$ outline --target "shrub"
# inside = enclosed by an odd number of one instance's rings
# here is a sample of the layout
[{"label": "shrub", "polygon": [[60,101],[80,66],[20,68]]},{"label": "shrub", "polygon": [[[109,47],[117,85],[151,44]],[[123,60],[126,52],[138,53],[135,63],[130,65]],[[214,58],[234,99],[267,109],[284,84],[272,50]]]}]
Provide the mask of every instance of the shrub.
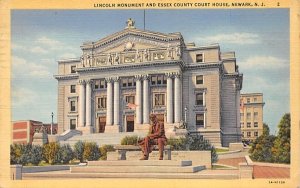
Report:
[{"label": "shrub", "polygon": [[114,149],[113,145],[104,145],[99,148],[101,157],[100,159],[102,160],[106,160],[107,158],[107,152],[114,151],[116,150]]},{"label": "shrub", "polygon": [[29,144],[13,144],[12,146],[11,144],[11,149],[10,154],[11,158],[10,160],[11,164],[20,164],[25,165],[29,163],[30,163],[30,155],[31,145]]},{"label": "shrub", "polygon": [[27,144],[12,144],[10,148],[10,160],[11,164],[18,164],[27,165],[25,164],[29,163],[29,158],[28,154],[30,150],[31,145]]},{"label": "shrub", "polygon": [[38,145],[32,145],[30,151],[29,155],[29,159],[28,163],[29,162],[34,165],[38,165],[43,159],[43,147]]},{"label": "shrub", "polygon": [[98,160],[100,158],[100,154],[98,146],[95,142],[85,142],[84,145],[83,160],[87,160],[89,161],[94,160]]},{"label": "shrub", "polygon": [[64,145],[60,147],[60,151],[58,152],[60,152],[61,160],[63,164],[69,163],[69,161],[71,161],[74,157],[73,151],[72,150],[69,144],[65,144],[67,145]]},{"label": "shrub", "polygon": [[75,143],[74,148],[74,157],[79,160],[81,161],[79,162],[83,162],[83,158],[84,146],[84,142],[80,141],[79,141]]},{"label": "shrub", "polygon": [[186,138],[184,137],[176,138],[172,138],[172,137],[167,140],[167,145],[170,145],[172,149],[173,150],[186,150]]},{"label": "shrub", "polygon": [[184,150],[182,151],[193,150],[202,151],[206,150],[211,151],[211,157],[212,163],[217,162],[218,158],[218,156],[215,149],[208,140],[206,140],[199,134],[189,134],[184,137],[176,138],[172,138],[168,139],[167,144],[171,145],[173,150]]},{"label": "shrub", "polygon": [[139,137],[137,136],[124,136],[126,137],[122,138],[121,143],[121,145],[138,145],[138,143]]},{"label": "shrub", "polygon": [[43,149],[43,155],[44,159],[47,163],[52,164],[59,163],[61,160],[60,152],[58,151],[60,151],[60,147],[59,143],[53,142],[51,142],[47,144],[44,144]]}]

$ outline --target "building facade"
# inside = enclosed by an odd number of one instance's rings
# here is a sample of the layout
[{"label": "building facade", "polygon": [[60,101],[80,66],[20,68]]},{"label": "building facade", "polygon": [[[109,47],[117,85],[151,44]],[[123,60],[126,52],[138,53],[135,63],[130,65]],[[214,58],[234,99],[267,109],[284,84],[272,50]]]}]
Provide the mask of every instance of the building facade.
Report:
[{"label": "building facade", "polygon": [[220,146],[227,146],[231,142],[241,141],[240,117],[239,112],[240,91],[242,87],[242,74],[239,73],[234,52],[222,53],[218,44],[196,47],[194,43],[185,43],[181,33],[162,33],[136,29],[133,20],[129,19],[125,29],[94,42],[85,42],[81,47],[83,53],[79,59],[58,60],[58,74],[54,76],[58,81],[58,134],[70,129],[76,129],[81,131],[85,134],[94,133],[121,132],[147,132],[149,124],[149,113],[155,113],[164,124],[168,137],[172,135],[183,122],[187,122],[187,129],[193,132],[199,132],[214,144]]},{"label": "building facade", "polygon": [[244,141],[250,142],[253,141],[258,137],[262,135],[263,131],[263,107],[265,103],[263,101],[263,94],[261,93],[249,93],[247,94],[241,94],[241,103],[240,110],[242,138],[243,142]]},{"label": "building facade", "polygon": [[[19,121],[14,121],[12,124],[12,143],[15,144],[24,144],[29,143],[31,144],[33,140],[33,136],[35,132],[38,132],[41,128],[43,125],[48,134],[51,134],[51,124],[43,124],[43,123],[39,121],[29,120],[21,120]],[[52,127],[52,134],[57,134],[57,124],[53,124]]]}]

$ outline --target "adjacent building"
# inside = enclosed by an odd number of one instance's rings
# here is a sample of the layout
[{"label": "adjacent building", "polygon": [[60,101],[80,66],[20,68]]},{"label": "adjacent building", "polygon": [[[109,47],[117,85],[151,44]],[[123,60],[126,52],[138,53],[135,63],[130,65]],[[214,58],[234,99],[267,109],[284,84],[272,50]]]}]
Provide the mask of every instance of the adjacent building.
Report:
[{"label": "adjacent building", "polygon": [[217,146],[227,146],[231,142],[241,142],[240,115],[240,91],[242,87],[243,75],[239,72],[234,52],[221,52],[219,45],[197,46],[193,43],[186,43],[181,33],[177,32],[168,34],[138,29],[134,27],[134,21],[129,18],[125,29],[93,42],[86,42],[81,45],[82,53],[81,58],[62,60],[58,61],[58,74],[54,76],[58,82],[58,134],[71,129],[81,130],[83,134],[99,133],[138,132],[147,132],[149,124],[149,113],[155,113],[164,124],[168,136],[172,136],[183,123],[187,122],[187,129],[193,132],[199,132]]},{"label": "adjacent building", "polygon": [[[51,124],[43,124],[43,123],[39,121],[29,120],[21,120],[19,121],[14,121],[12,124],[12,141],[13,145],[15,143],[24,144],[29,143],[31,144],[33,140],[33,136],[35,132],[37,132],[41,129],[42,125],[47,132],[47,134],[51,134]],[[53,124],[52,127],[52,134],[57,134],[57,124]]]},{"label": "adjacent building", "polygon": [[261,93],[250,93],[246,94],[241,94],[240,116],[241,121],[242,139],[244,141],[252,141],[256,139],[258,137],[262,135],[263,129],[263,107],[265,103],[263,101],[263,94]]}]

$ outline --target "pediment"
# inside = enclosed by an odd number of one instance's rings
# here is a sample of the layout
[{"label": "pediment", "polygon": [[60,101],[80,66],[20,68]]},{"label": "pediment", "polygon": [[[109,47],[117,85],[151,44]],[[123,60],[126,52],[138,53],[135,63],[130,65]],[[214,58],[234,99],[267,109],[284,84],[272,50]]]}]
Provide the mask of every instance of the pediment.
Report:
[{"label": "pediment", "polygon": [[183,43],[183,39],[180,33],[175,33],[167,34],[135,29],[124,29],[124,30],[108,36],[95,42],[84,43],[81,47],[85,55],[86,54],[90,54],[91,50],[94,54],[111,53],[122,52],[134,50],[134,51],[139,50],[159,48],[166,48],[169,46],[179,46]]}]

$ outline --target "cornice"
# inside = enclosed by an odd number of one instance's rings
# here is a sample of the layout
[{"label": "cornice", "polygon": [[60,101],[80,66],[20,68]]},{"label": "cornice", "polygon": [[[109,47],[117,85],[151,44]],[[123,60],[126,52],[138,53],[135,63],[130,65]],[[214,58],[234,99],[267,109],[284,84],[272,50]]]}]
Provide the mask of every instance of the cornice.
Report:
[{"label": "cornice", "polygon": [[108,70],[121,70],[136,69],[145,67],[149,67],[156,66],[158,67],[170,65],[179,65],[182,70],[184,66],[184,62],[180,60],[172,60],[170,61],[161,61],[142,63],[136,63],[124,64],[105,66],[97,67],[93,67],[77,68],[77,72],[80,73],[97,71]]},{"label": "cornice", "polygon": [[79,77],[79,75],[77,74],[70,74],[68,75],[54,75],[54,78],[58,80],[67,80],[78,79]]}]

